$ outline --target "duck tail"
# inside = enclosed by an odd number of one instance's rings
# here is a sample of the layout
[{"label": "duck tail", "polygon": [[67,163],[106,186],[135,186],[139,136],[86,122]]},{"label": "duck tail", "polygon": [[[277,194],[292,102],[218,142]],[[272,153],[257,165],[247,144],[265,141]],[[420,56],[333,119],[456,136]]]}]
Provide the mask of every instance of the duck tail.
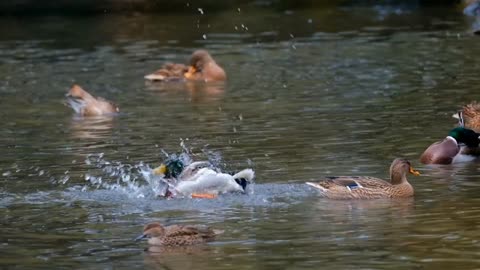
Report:
[{"label": "duck tail", "polygon": [[321,190],[322,191],[326,191],[326,189],[319,184],[317,183],[310,182],[306,182],[306,184]]},{"label": "duck tail", "polygon": [[254,171],[251,169],[245,169],[233,175],[234,180],[241,186],[244,191],[249,183],[254,179],[255,175]]}]

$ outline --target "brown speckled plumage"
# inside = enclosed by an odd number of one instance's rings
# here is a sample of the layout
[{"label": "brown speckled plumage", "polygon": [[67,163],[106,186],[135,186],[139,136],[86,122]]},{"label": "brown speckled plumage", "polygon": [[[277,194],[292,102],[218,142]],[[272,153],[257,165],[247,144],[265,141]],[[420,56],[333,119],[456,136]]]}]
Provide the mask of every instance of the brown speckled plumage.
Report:
[{"label": "brown speckled plumage", "polygon": [[84,116],[98,116],[107,114],[111,114],[119,112],[119,108],[113,103],[100,97],[95,97],[82,88],[78,85],[73,85],[67,95],[67,99],[68,105],[74,109],[77,114]]},{"label": "brown speckled plumage", "polygon": [[477,132],[480,132],[480,105],[478,102],[474,101],[464,106],[461,111],[463,115],[464,122],[464,126]]},{"label": "brown speckled plumage", "polygon": [[402,198],[414,196],[414,189],[408,182],[406,176],[409,172],[418,176],[419,173],[413,170],[408,160],[396,158],[392,163],[390,170],[390,183],[378,178],[366,176],[348,176],[330,177],[318,182],[307,182],[307,184],[319,189],[321,196],[332,199],[367,199],[390,198]]},{"label": "brown speckled plumage", "polygon": [[170,63],[165,65],[160,69],[151,74],[145,76],[145,79],[152,81],[170,81],[179,80],[202,81],[209,82],[222,81],[226,81],[226,73],[215,61],[207,51],[203,50],[196,50],[189,59],[189,65]]},{"label": "brown speckled plumage", "polygon": [[214,230],[206,226],[198,225],[179,225],[163,226],[159,223],[149,223],[144,228],[144,232],[140,238],[148,238],[148,242],[150,245],[161,246],[183,246],[199,244],[213,240],[216,235],[223,233],[224,231]]}]

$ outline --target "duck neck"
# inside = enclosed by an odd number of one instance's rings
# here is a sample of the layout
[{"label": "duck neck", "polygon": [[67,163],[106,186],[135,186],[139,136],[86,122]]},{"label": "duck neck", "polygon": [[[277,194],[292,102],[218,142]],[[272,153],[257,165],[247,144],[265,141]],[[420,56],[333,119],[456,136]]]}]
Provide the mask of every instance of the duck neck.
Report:
[{"label": "duck neck", "polygon": [[398,171],[392,170],[390,176],[391,183],[392,185],[396,185],[405,183],[409,183],[407,181],[406,172],[402,171]]}]

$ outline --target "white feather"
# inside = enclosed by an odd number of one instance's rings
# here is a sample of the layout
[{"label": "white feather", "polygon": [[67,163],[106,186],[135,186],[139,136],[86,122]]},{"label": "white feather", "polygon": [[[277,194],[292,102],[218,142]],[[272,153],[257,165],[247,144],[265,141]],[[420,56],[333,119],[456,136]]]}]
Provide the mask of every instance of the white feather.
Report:
[{"label": "white feather", "polygon": [[[176,191],[186,196],[190,195],[193,193],[199,193],[206,192],[216,194],[231,192],[243,192],[243,188],[236,182],[234,177],[228,174],[223,173],[219,173],[209,168],[202,168],[194,175],[190,178],[179,182],[175,187]],[[253,174],[253,171],[249,172],[243,172],[250,169],[247,169],[240,172],[241,173],[250,176]]]},{"label": "white feather", "polygon": [[247,180],[248,181],[252,181],[254,179],[255,175],[254,171],[251,169],[245,169],[239,172],[234,175],[233,174],[233,179],[239,179],[243,178]]}]

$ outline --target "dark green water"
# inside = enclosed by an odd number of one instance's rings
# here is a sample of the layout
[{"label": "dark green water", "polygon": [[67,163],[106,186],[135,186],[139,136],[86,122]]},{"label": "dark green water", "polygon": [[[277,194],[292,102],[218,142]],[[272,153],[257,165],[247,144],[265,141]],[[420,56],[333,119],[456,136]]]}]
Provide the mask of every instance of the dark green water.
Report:
[{"label": "dark green water", "polygon": [[[334,9],[274,11],[248,6],[211,14],[206,10],[189,15],[103,15],[91,17],[2,17],[0,32],[0,145],[3,150],[0,156],[0,266],[4,268],[87,269],[131,269],[138,268],[181,269],[466,269],[480,268],[480,197],[479,163],[431,167],[419,165],[418,157],[429,144],[444,137],[455,122],[450,116],[463,104],[478,99],[479,39],[469,33],[471,21],[451,7],[377,6],[371,8],[348,6]],[[152,189],[140,174],[141,167],[158,165],[167,153],[178,153],[188,148],[195,160],[210,158],[231,171],[251,166],[256,172],[256,183],[250,194],[225,196],[213,201],[183,199],[164,201],[154,198]],[[415,199],[396,201],[339,202],[317,198],[315,191],[302,183],[328,175],[366,175],[385,177],[392,159],[400,156],[408,158],[423,175],[409,178],[416,191]],[[227,72],[230,79],[226,85],[163,86],[146,84],[142,77],[168,61],[184,61],[195,48],[207,48]],[[157,220],[167,224],[207,224],[226,232],[210,245],[152,255],[144,252],[145,243],[133,242],[145,223]],[[77,119],[63,103],[63,97],[73,83],[78,83],[95,94],[116,101],[123,113],[112,119]]]}]

